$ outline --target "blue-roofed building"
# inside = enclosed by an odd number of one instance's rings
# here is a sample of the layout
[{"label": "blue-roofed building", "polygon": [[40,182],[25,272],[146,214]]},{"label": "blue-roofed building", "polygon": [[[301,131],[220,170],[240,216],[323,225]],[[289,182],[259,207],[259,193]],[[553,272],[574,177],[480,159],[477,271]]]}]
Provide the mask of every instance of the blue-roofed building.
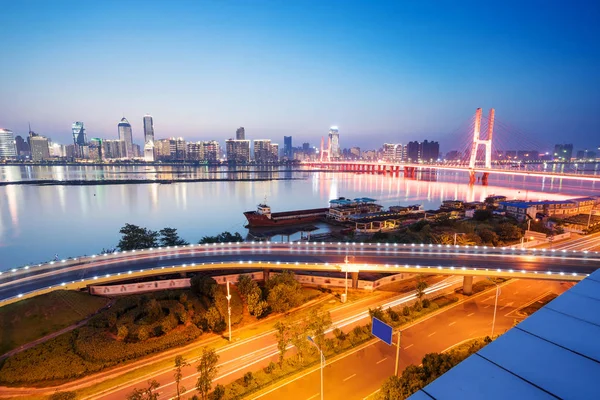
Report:
[{"label": "blue-roofed building", "polygon": [[506,399],[599,399],[598,382],[600,375],[600,346],[597,341],[600,336],[600,271],[596,271],[500,337],[410,397],[411,400],[432,399],[484,399],[489,400]]}]

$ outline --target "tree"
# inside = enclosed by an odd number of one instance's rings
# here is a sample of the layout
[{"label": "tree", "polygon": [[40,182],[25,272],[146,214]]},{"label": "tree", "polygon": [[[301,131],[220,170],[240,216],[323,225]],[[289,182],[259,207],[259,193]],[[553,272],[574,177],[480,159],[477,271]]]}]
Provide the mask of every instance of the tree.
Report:
[{"label": "tree", "polygon": [[341,346],[345,340],[346,340],[348,335],[338,328],[333,329],[333,333],[338,342],[338,346]]},{"label": "tree", "polygon": [[479,209],[481,210],[476,210],[473,215],[473,219],[476,221],[485,221],[491,218],[493,213],[489,210],[483,209]]},{"label": "tree", "polygon": [[258,286],[256,285],[248,295],[247,301],[248,305],[248,310],[250,314],[255,316],[256,318],[260,318],[264,314],[268,307],[268,303],[262,299],[262,292]]},{"label": "tree", "polygon": [[504,242],[508,242],[520,240],[523,235],[521,229],[517,226],[508,222],[498,224],[497,233],[500,239]]},{"label": "tree", "polygon": [[124,325],[120,325],[117,330],[117,338],[120,340],[125,340],[127,337],[129,333],[128,327]]},{"label": "tree", "polygon": [[182,355],[177,355],[174,360],[175,370],[174,377],[176,385],[176,398],[179,400],[181,395],[186,392],[186,388],[179,385],[183,377],[182,370],[185,367],[189,365],[189,364]]},{"label": "tree", "polygon": [[206,311],[205,317],[208,328],[214,332],[221,332],[226,328],[224,320],[222,316],[219,312],[216,307],[211,307]]},{"label": "tree", "polygon": [[482,229],[477,232],[483,242],[490,245],[496,246],[499,242],[499,238],[497,234],[491,230],[487,228],[483,228],[485,229]]},{"label": "tree", "polygon": [[148,380],[148,387],[144,389],[139,389],[135,388],[132,393],[131,393],[125,398],[128,400],[156,400],[159,398],[159,394],[157,390],[160,385],[156,380]]},{"label": "tree", "polygon": [[222,243],[237,242],[243,242],[242,236],[237,232],[233,234],[226,231],[221,233],[216,236],[204,236],[199,242],[199,244]]},{"label": "tree", "polygon": [[421,300],[422,302],[422,297],[423,297],[425,293],[425,289],[429,286],[428,285],[423,279],[422,275],[418,275],[417,280],[416,291],[416,295],[420,304]]},{"label": "tree", "polygon": [[314,340],[317,345],[321,348],[323,347],[324,335],[326,330],[331,326],[332,322],[331,317],[329,311],[323,312],[317,309],[313,308],[310,312],[308,318],[307,329],[310,333]]},{"label": "tree", "polygon": [[189,244],[188,242],[179,237],[178,232],[177,234],[177,229],[167,227],[160,230],[160,242],[161,246],[184,246]]},{"label": "tree", "polygon": [[127,223],[119,231],[122,235],[122,236],[117,247],[122,251],[127,251],[137,249],[141,249],[157,247],[158,232]]},{"label": "tree", "polygon": [[254,288],[254,287],[258,285],[252,279],[249,275],[244,274],[240,274],[238,277],[238,281],[237,286],[239,291],[242,298],[247,302],[247,298],[249,294]]},{"label": "tree", "polygon": [[199,393],[202,400],[208,400],[208,395],[212,387],[212,382],[216,377],[218,369],[217,365],[219,357],[216,353],[215,349],[208,349],[207,347],[203,347],[199,363],[197,367],[197,371],[199,374],[196,384],[196,388]]},{"label": "tree", "polygon": [[210,300],[214,300],[216,291],[218,287],[217,283],[212,277],[201,275],[194,275],[190,280],[191,289],[195,294],[206,297]]},{"label": "tree", "polygon": [[147,329],[145,328],[147,327],[140,327],[137,334],[139,342],[140,341],[144,341],[148,339],[149,338],[149,334]]},{"label": "tree", "polygon": [[285,321],[279,320],[275,325],[276,330],[275,334],[277,341],[277,346],[279,354],[279,365],[282,366],[284,358],[285,352],[287,351],[287,347],[291,339],[290,335],[291,331],[289,322],[284,320]]},{"label": "tree", "polygon": [[225,388],[223,385],[219,384],[217,384],[211,396],[211,400],[220,400],[224,399],[225,395]]},{"label": "tree", "polygon": [[270,290],[267,299],[268,304],[274,312],[285,312],[294,307],[299,306],[302,302],[301,288],[284,284],[279,284]]}]

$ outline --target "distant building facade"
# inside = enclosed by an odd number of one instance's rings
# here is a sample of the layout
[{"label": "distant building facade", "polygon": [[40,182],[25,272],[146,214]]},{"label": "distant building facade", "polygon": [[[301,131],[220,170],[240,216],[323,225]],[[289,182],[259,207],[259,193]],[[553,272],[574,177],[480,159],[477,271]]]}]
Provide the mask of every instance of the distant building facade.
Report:
[{"label": "distant building facade", "polygon": [[244,164],[249,163],[250,159],[250,140],[238,140],[230,139],[226,141],[226,152],[227,162],[235,164]]},{"label": "distant building facade", "polygon": [[207,141],[203,142],[204,161],[210,162],[214,162],[219,161],[221,152],[219,142],[212,140],[214,141]]},{"label": "distant building facade", "polygon": [[556,144],[554,150],[553,154],[554,158],[555,161],[559,161],[570,162],[571,158],[572,158],[573,148],[573,144]]},{"label": "distant building facade", "polygon": [[278,144],[272,144],[270,139],[257,139],[253,141],[254,145],[254,161],[258,164],[265,164],[279,161],[278,160],[278,151],[279,147]]},{"label": "distant building facade", "polygon": [[16,143],[13,132],[7,129],[0,129],[0,158],[17,158],[17,148]]},{"label": "distant building facade", "polygon": [[132,133],[132,129],[131,125],[124,116],[118,124],[118,134],[119,140],[121,140],[125,143],[126,153],[127,158],[134,158],[133,144]]},{"label": "distant building facade", "polygon": [[334,126],[330,128],[329,133],[329,138],[331,145],[331,153],[330,158],[340,159],[341,155],[339,137],[339,131],[337,126]]},{"label": "distant building facade", "polygon": [[30,156],[30,148],[28,142],[23,139],[24,138],[19,135],[18,134],[15,138],[15,142],[16,146],[17,156]]},{"label": "distant building facade", "polygon": [[245,128],[243,127],[241,127],[236,130],[236,140],[245,140]]},{"label": "distant building facade", "polygon": [[292,136],[284,136],[284,141],[283,156],[290,160],[293,158]]},{"label": "distant building facade", "polygon": [[85,127],[83,122],[77,121],[72,124],[72,132],[74,144],[77,146],[83,146],[87,144],[87,140]]},{"label": "distant building facade", "polygon": [[154,140],[155,142],[154,134],[153,117],[147,114],[143,117],[144,133],[144,147],[143,145],[144,153],[144,160],[148,162],[152,162],[156,159]]},{"label": "distant building facade", "polygon": [[45,137],[39,135],[31,138],[30,139],[31,153],[31,157],[33,161],[41,161],[46,160],[50,158],[49,144],[49,140]]}]

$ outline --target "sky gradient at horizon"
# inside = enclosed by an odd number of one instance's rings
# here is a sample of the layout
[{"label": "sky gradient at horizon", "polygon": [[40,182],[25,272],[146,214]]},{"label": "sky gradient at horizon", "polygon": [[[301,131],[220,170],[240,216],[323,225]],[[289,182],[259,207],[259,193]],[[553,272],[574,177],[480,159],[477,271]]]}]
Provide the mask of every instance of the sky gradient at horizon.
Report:
[{"label": "sky gradient at horizon", "polygon": [[148,1],[56,2],[26,1],[2,3],[3,25],[0,42],[3,58],[0,68],[0,126],[25,135],[30,121],[34,130],[61,143],[71,143],[70,127],[73,121],[84,121],[89,137],[117,138],[117,124],[123,115],[133,124],[134,143],[142,143],[142,116],[147,113],[153,115],[157,139],[180,135],[188,140],[224,140],[235,135],[236,127],[245,126],[248,139],[270,138],[282,145],[284,135],[292,135],[296,146],[307,140],[315,146],[331,125],[339,125],[341,147],[377,148],[384,142],[406,142],[410,140],[437,139],[446,152],[463,136],[476,107],[496,108],[497,119],[526,133],[525,146],[572,142],[576,150],[600,146],[600,30],[598,23],[600,6],[594,1],[546,1],[487,3],[443,1],[430,2],[360,1],[188,1],[160,2]]}]

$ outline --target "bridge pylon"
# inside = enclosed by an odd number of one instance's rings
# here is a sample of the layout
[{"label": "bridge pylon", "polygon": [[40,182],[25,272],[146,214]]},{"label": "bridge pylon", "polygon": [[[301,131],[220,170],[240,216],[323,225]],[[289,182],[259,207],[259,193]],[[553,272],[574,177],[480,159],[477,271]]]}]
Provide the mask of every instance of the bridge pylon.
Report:
[{"label": "bridge pylon", "polygon": [[477,108],[475,116],[475,121],[473,135],[473,140],[469,164],[469,168],[475,168],[477,153],[480,144],[481,145],[485,146],[485,168],[491,168],[492,142],[495,113],[494,108],[490,109],[488,120],[488,130],[486,139],[481,139],[480,136],[482,110],[481,108]]}]

